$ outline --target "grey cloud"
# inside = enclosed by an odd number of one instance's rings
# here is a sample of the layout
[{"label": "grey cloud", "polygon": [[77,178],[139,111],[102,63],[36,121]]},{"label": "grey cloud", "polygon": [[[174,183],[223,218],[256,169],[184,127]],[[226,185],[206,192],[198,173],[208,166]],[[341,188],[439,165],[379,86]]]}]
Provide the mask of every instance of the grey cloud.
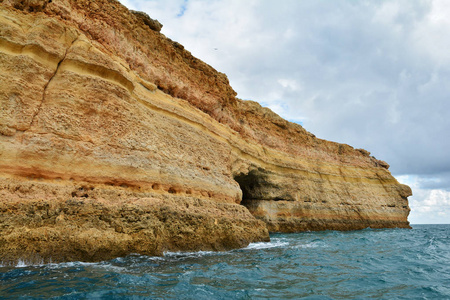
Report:
[{"label": "grey cloud", "polygon": [[432,175],[425,175],[420,177],[418,181],[419,185],[424,189],[438,189],[445,190],[449,192],[450,192],[450,172],[446,170],[446,172],[434,174]]}]

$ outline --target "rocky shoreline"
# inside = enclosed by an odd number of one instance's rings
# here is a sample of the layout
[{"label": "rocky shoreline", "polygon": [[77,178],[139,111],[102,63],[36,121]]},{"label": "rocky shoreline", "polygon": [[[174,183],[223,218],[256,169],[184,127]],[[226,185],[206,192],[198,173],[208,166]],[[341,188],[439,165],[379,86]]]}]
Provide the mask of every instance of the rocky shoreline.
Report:
[{"label": "rocky shoreline", "polygon": [[165,251],[226,250],[269,239],[269,231],[292,232],[310,230],[350,230],[366,228],[410,228],[408,220],[410,188],[399,183],[390,173],[388,164],[373,157],[365,150],[319,139],[299,125],[287,121],[255,102],[238,100],[226,76],[191,55],[183,46],[160,33],[162,24],[142,13],[132,12],[115,0],[88,1],[84,0],[22,1],[2,0],[0,7],[0,261],[13,264],[19,259],[42,261],[97,261],[134,253],[159,256]]}]

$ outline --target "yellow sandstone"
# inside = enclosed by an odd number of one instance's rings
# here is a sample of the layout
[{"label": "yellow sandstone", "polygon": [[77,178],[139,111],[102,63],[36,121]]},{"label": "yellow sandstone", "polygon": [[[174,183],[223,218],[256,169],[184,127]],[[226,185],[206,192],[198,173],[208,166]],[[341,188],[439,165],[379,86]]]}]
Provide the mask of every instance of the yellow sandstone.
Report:
[{"label": "yellow sandstone", "polygon": [[319,139],[296,124],[288,122],[255,102],[238,100],[226,76],[191,55],[184,47],[160,34],[161,24],[143,13],[130,11],[117,1],[57,0],[0,0],[0,264],[14,264],[20,259],[30,262],[67,261],[73,260],[96,261],[134,253],[161,255],[166,251],[221,250],[243,247],[252,242],[269,240],[269,231],[291,232],[309,230],[409,227],[408,221],[410,188],[401,184],[390,174],[387,163],[377,160],[364,150]]}]

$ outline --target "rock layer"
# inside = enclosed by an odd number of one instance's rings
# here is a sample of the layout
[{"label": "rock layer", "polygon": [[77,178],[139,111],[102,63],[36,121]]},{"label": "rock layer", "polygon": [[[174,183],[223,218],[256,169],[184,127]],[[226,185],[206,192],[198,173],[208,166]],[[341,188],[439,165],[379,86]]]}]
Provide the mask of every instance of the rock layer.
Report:
[{"label": "rock layer", "polygon": [[319,139],[296,124],[288,122],[255,102],[239,100],[224,75],[191,55],[184,47],[160,34],[161,24],[142,13],[131,12],[116,1],[35,0],[23,1],[0,1],[0,231],[0,261],[14,263],[17,259],[42,260],[100,260],[133,253],[160,255],[165,251],[190,250],[221,250],[245,246],[251,242],[268,240],[268,231],[292,231],[333,229],[348,230],[370,227],[407,227],[409,187],[399,184],[389,172],[387,163],[371,157],[367,151]]}]

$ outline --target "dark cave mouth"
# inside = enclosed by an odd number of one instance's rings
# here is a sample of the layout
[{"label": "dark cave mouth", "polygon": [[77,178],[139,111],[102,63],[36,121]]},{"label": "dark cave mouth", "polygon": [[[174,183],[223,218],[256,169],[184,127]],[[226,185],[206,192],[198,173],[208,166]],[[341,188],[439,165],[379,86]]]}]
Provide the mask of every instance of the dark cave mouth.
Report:
[{"label": "dark cave mouth", "polygon": [[278,178],[276,174],[273,174],[261,168],[251,170],[247,173],[240,173],[234,176],[234,180],[238,183],[242,192],[242,199],[241,204],[247,207],[250,205],[255,205],[255,201],[295,201],[294,196],[289,191],[289,190],[283,181]]},{"label": "dark cave mouth", "polygon": [[248,172],[247,174],[243,173],[234,176],[234,180],[238,183],[241,189],[242,193],[242,198],[241,205],[248,206],[254,200],[267,200],[268,188],[267,176],[262,170],[256,169]]},{"label": "dark cave mouth", "polygon": [[252,198],[252,193],[250,192],[254,189],[255,183],[255,179],[254,177],[250,175],[241,174],[239,175],[234,177],[234,179],[239,185],[242,192],[242,198],[240,204],[246,206],[248,205]]}]

